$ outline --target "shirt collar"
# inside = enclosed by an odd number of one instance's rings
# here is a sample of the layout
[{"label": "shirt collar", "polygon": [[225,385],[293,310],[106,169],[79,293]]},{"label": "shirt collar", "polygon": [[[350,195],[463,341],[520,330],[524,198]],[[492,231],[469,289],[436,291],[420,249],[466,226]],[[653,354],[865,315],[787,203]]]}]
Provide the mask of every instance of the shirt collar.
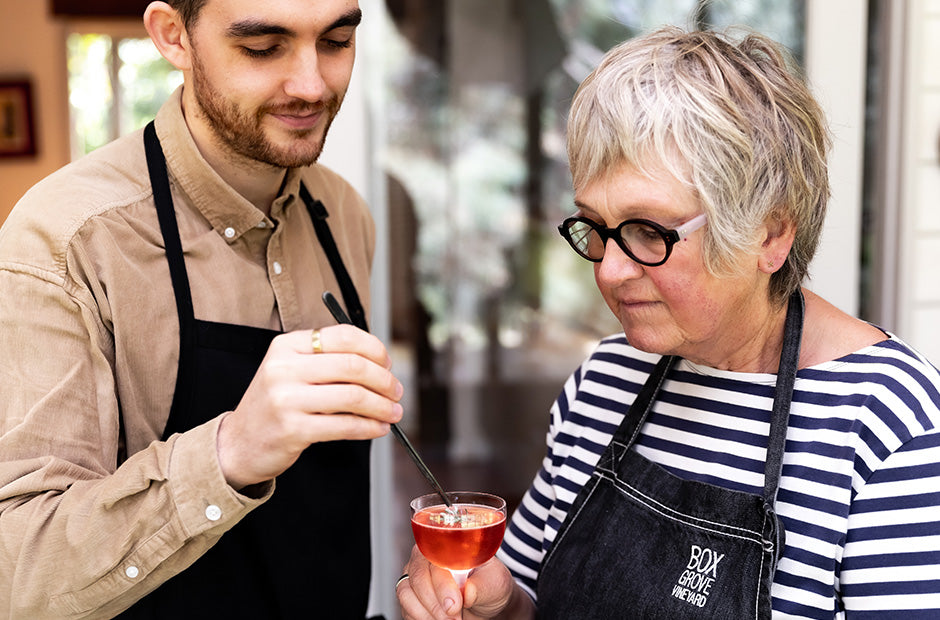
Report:
[{"label": "shirt collar", "polygon": [[279,220],[286,209],[296,202],[300,201],[299,191],[302,176],[301,169],[293,168],[288,170],[279,197],[272,204],[270,215],[272,219]]}]

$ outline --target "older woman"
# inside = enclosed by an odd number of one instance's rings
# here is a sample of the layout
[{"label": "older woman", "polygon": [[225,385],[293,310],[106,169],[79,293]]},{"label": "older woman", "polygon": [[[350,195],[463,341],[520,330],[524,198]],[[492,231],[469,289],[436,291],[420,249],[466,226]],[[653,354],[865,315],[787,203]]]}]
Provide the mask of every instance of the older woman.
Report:
[{"label": "older woman", "polygon": [[596,283],[625,333],[604,340],[568,381],[552,410],[545,460],[512,520],[498,557],[472,573],[462,594],[446,572],[430,565],[415,549],[397,590],[406,619],[462,617],[619,618],[923,618],[940,616],[940,375],[931,364],[892,334],[849,316],[801,286],[820,236],[828,195],[826,156],[828,138],[821,110],[773,42],[753,33],[736,41],[707,31],[687,33],[669,28],[627,42],[612,50],[579,89],[571,109],[568,140],[577,214],[561,223],[560,232],[580,256],[594,262]]}]

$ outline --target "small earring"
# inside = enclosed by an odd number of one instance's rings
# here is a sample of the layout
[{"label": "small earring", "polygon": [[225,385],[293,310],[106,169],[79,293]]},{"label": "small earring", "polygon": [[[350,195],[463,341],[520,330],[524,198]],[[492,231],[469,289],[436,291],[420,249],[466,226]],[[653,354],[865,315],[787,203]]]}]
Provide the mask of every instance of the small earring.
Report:
[{"label": "small earring", "polygon": [[769,260],[768,263],[768,268],[770,269],[774,269],[775,265],[775,264],[773,260]]}]

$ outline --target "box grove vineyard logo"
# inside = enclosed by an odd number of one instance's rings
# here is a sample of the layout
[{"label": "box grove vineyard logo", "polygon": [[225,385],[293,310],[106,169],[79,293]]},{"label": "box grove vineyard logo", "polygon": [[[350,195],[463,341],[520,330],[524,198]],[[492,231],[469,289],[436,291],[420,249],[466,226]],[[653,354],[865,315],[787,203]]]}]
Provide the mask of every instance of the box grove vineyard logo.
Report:
[{"label": "box grove vineyard logo", "polygon": [[708,548],[692,545],[689,560],[685,568],[680,575],[672,590],[672,596],[700,608],[706,605],[711,588],[718,577],[718,566],[725,554],[720,554]]}]

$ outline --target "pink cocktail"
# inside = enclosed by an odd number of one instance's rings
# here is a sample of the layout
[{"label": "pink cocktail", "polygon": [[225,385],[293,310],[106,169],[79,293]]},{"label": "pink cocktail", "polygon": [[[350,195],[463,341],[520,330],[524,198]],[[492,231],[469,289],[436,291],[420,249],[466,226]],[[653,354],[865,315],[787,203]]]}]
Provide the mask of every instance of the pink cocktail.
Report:
[{"label": "pink cocktail", "polygon": [[494,556],[502,540],[506,525],[506,504],[502,498],[487,493],[473,492],[452,492],[446,494],[453,505],[453,509],[447,507],[438,494],[431,494],[418,497],[411,502],[413,513],[411,524],[416,543],[420,551],[429,561],[437,566],[450,570],[458,584],[462,588],[470,571]]}]

